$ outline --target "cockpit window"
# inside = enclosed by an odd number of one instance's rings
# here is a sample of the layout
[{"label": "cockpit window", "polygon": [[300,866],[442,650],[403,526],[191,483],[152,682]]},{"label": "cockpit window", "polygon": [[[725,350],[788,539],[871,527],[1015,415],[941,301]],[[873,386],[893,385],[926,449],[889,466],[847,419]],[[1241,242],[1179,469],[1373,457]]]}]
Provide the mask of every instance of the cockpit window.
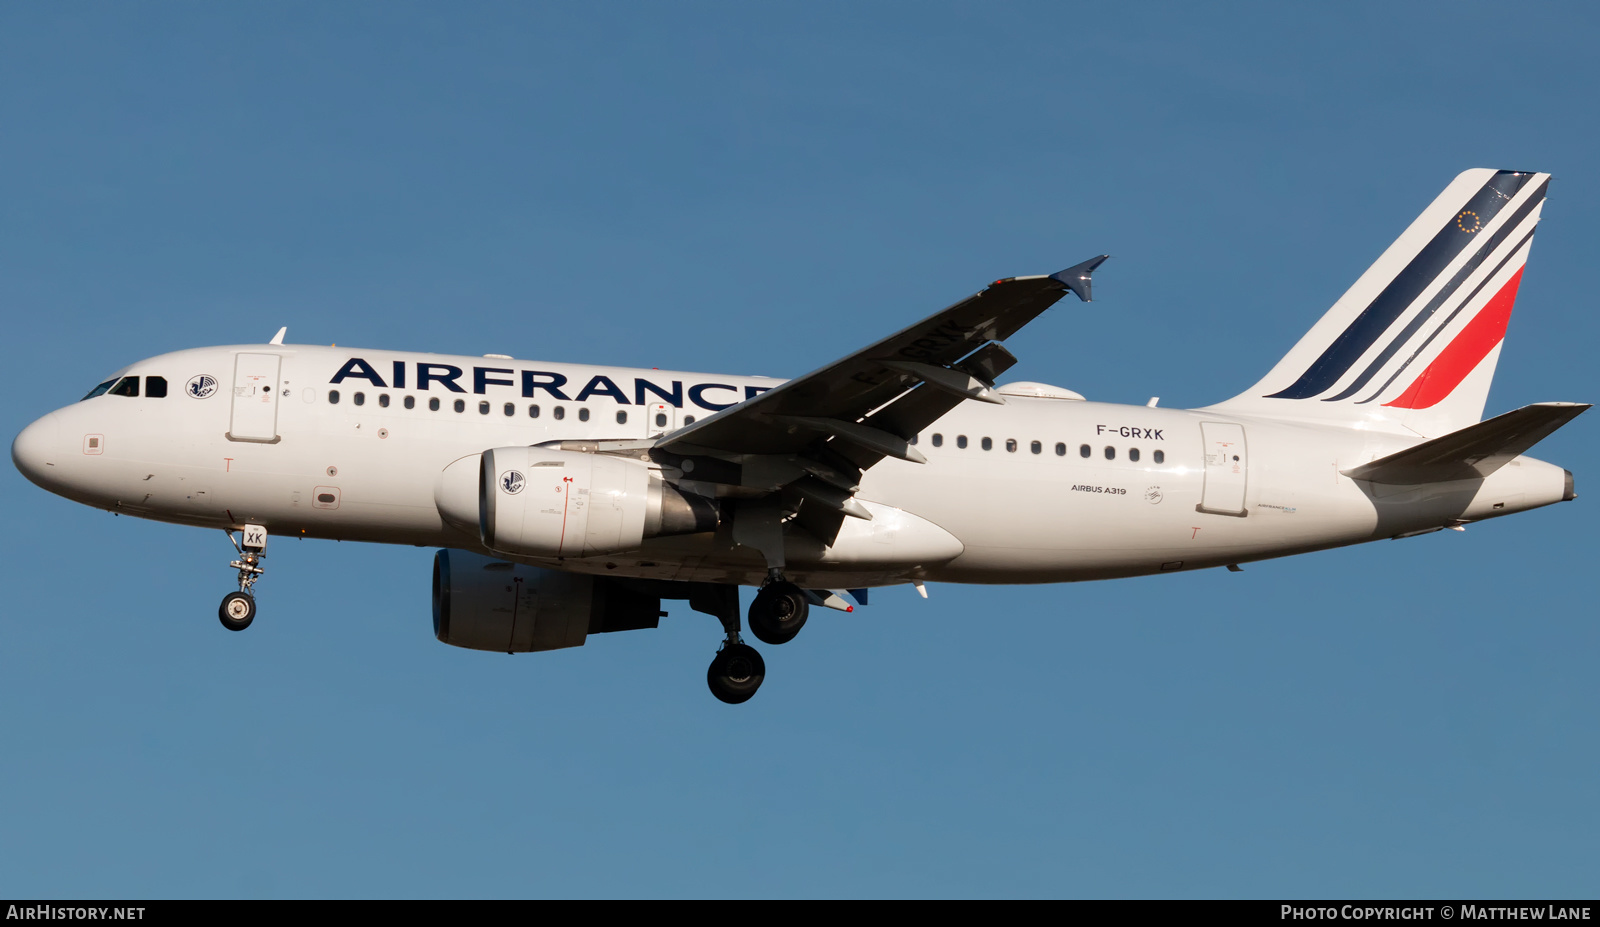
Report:
[{"label": "cockpit window", "polygon": [[107,392],[111,386],[118,382],[116,378],[99,384],[92,390],[84,396],[82,401],[99,396]]},{"label": "cockpit window", "polygon": [[145,379],[145,393],[147,398],[165,398],[167,395],[167,383],[165,379],[159,376],[147,376]]},{"label": "cockpit window", "polygon": [[139,396],[139,377],[130,376],[120,379],[109,391],[109,395],[133,397]]}]

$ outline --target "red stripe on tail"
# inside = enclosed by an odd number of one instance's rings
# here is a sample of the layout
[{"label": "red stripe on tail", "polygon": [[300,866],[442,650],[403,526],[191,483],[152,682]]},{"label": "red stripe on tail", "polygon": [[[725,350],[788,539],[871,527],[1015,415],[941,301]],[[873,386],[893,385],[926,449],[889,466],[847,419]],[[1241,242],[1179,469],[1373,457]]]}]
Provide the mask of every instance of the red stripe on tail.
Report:
[{"label": "red stripe on tail", "polygon": [[1384,406],[1411,409],[1427,409],[1445,399],[1503,339],[1511,314],[1523,269],[1519,269],[1501,289],[1402,394]]}]

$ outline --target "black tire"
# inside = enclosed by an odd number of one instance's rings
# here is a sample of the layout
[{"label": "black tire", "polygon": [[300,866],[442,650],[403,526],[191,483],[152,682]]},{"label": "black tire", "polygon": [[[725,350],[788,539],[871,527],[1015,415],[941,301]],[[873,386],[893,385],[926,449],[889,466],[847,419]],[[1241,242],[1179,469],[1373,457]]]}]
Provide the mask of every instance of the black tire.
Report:
[{"label": "black tire", "polygon": [[224,597],[219,608],[219,619],[224,627],[231,631],[241,631],[249,627],[256,615],[256,605],[252,595],[244,592],[233,592]]},{"label": "black tire", "polygon": [[759,591],[749,608],[748,622],[751,633],[760,641],[773,645],[783,644],[793,639],[805,625],[809,611],[809,599],[797,585],[787,582],[776,582],[766,586]]},{"label": "black tire", "polygon": [[764,679],[765,669],[764,662],[758,651],[744,644],[729,644],[722,649],[712,661],[707,674],[708,684],[714,696],[725,703],[740,704],[750,699],[758,690]]}]

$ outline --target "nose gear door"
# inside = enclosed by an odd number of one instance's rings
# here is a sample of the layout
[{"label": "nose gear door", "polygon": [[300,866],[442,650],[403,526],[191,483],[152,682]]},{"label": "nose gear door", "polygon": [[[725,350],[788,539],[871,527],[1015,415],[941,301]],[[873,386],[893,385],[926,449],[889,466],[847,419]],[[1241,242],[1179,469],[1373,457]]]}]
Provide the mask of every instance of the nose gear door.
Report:
[{"label": "nose gear door", "polygon": [[228,435],[229,440],[264,443],[276,443],[279,439],[276,429],[280,356],[273,354],[239,353],[237,357],[233,383],[232,413]]}]

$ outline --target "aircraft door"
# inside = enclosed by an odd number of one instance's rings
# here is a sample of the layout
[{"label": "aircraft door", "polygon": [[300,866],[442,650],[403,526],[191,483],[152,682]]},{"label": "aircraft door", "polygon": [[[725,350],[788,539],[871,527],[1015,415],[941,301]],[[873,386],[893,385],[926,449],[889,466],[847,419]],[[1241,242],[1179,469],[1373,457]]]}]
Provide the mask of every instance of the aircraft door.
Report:
[{"label": "aircraft door", "polygon": [[646,435],[651,437],[674,431],[678,428],[679,418],[677,408],[669,403],[657,401],[648,404],[645,408]]},{"label": "aircraft door", "polygon": [[264,443],[276,443],[279,439],[276,429],[280,356],[273,354],[241,353],[236,356],[236,365],[233,384],[232,415],[227,437],[231,440]]},{"label": "aircraft door", "polygon": [[1202,501],[1196,508],[1200,512],[1241,517],[1246,517],[1245,497],[1248,469],[1248,458],[1243,425],[1234,423],[1201,422],[1205,462]]}]

